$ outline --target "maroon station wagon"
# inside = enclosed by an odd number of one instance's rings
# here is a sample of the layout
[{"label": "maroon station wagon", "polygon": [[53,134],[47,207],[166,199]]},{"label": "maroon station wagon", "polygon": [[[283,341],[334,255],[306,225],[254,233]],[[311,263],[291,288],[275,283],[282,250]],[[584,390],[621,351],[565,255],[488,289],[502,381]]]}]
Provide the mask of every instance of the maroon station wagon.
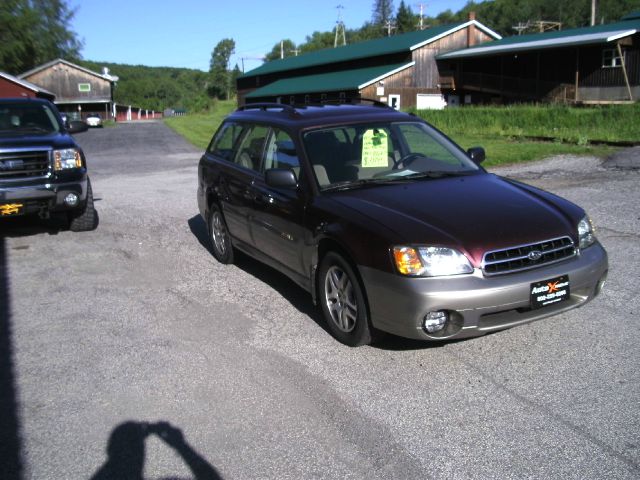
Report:
[{"label": "maroon station wagon", "polygon": [[199,163],[198,200],[200,213],[208,225],[213,255],[222,263],[232,263],[236,249],[284,273],[308,292],[320,306],[330,331],[341,342],[353,346],[370,343],[378,331],[415,339],[438,340],[471,337],[548,317],[580,306],[597,296],[604,285],[608,269],[607,254],[595,237],[591,222],[582,208],[549,192],[488,173],[480,165],[486,155],[481,147],[464,151],[441,132],[414,116],[399,112],[380,104],[295,106],[276,104],[254,104],[240,108],[223,121]]}]

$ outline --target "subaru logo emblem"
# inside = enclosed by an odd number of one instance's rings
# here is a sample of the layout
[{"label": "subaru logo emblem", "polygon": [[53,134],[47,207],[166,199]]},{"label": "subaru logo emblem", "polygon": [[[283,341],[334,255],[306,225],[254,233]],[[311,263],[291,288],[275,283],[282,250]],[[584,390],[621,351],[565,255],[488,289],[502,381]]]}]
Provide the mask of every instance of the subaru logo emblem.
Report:
[{"label": "subaru logo emblem", "polygon": [[542,257],[542,252],[535,250],[533,250],[527,254],[527,258],[531,261],[537,261],[541,259]]}]

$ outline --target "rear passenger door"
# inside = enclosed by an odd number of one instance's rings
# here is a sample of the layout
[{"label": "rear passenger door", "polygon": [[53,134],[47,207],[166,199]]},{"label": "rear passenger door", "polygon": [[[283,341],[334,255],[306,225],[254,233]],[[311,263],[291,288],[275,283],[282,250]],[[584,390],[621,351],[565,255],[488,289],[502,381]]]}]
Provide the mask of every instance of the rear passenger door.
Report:
[{"label": "rear passenger door", "polygon": [[245,125],[238,146],[232,155],[229,162],[224,163],[219,184],[220,193],[219,197],[229,232],[236,239],[253,246],[253,240],[249,223],[254,202],[253,185],[255,179],[261,175],[260,171],[265,142],[269,131],[268,127],[257,125]]}]

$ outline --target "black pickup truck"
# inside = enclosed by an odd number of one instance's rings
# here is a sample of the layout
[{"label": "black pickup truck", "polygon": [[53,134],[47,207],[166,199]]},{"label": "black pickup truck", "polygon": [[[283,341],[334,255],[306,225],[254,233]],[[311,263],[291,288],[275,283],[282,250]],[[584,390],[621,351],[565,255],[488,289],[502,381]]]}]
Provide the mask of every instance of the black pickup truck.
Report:
[{"label": "black pickup truck", "polygon": [[46,219],[53,213],[66,215],[69,221],[69,228],[73,231],[86,231],[96,229],[98,222],[98,217],[94,207],[92,192],[84,154],[71,135],[87,129],[86,124],[79,121],[66,125],[55,106],[47,100],[24,98],[11,99],[0,99],[0,232],[4,217],[34,214]]}]

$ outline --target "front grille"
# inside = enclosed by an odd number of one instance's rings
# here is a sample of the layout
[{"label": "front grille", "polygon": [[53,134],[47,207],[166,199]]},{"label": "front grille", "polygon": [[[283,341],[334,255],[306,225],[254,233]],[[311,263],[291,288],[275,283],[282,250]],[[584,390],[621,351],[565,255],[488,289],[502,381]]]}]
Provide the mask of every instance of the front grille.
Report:
[{"label": "front grille", "polygon": [[485,253],[482,266],[485,275],[497,275],[526,270],[558,262],[575,256],[577,253],[574,243],[569,237],[563,237],[533,244],[523,245]]},{"label": "front grille", "polygon": [[23,150],[17,149],[15,150],[4,150],[0,151],[0,181],[7,180],[17,180],[41,177],[46,176],[49,171],[50,159],[49,149],[43,150]]}]

